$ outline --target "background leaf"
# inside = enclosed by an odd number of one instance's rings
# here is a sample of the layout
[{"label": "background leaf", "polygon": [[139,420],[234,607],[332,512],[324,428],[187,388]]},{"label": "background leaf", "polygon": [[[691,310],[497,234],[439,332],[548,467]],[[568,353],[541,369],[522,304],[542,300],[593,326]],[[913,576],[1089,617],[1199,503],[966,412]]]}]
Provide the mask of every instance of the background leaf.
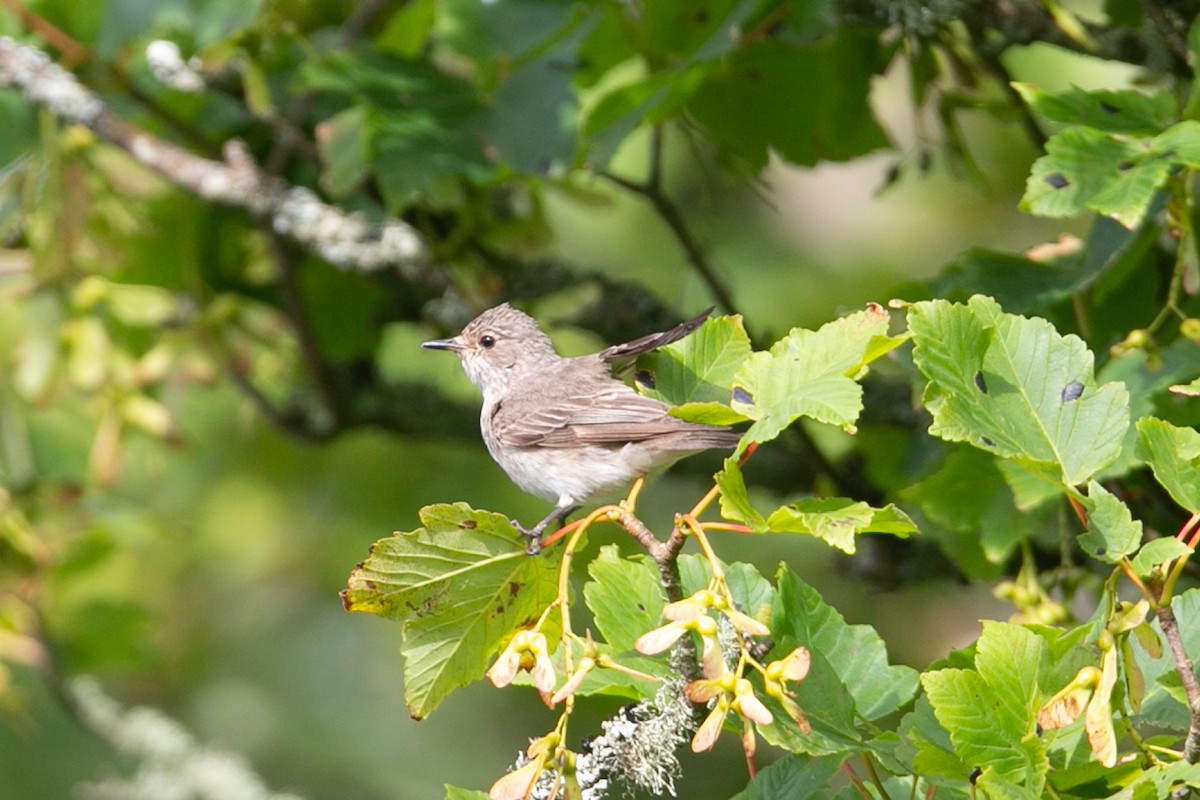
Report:
[{"label": "background leaf", "polygon": [[1179,428],[1163,420],[1154,418],[1145,418],[1138,421],[1137,456],[1151,467],[1155,477],[1179,505],[1194,513],[1200,512],[1200,434],[1190,428]]},{"label": "background leaf", "polygon": [[1053,94],[1046,92],[1029,83],[1015,83],[1014,87],[1032,111],[1041,118],[1056,124],[1084,126],[1105,132],[1153,135],[1168,127],[1176,117],[1178,110],[1174,97],[1167,91],[1144,92],[1135,89],[1086,91],[1075,86]]},{"label": "background leaf", "polygon": [[[885,56],[878,44],[848,32],[814,45],[801,47],[770,40],[737,51],[716,68],[688,103],[688,110],[716,142],[756,167],[765,165],[769,149],[795,164],[811,165],[822,159],[842,161],[888,146],[888,139],[863,100],[869,89],[869,78],[875,63]],[[789,75],[825,75],[827,80],[794,82]],[[797,116],[796,109],[806,109],[806,113]]]},{"label": "background leaf", "polygon": [[976,296],[966,306],[937,301],[916,304],[910,309],[909,321],[914,343],[913,360],[930,381],[924,399],[935,420],[929,432],[952,441],[963,441],[1019,462],[1055,466],[1065,484],[1078,484],[1119,456],[1128,420],[1128,392],[1118,383],[1095,385],[1092,356],[1080,338],[1059,335],[1047,321],[1004,314],[992,300]]}]

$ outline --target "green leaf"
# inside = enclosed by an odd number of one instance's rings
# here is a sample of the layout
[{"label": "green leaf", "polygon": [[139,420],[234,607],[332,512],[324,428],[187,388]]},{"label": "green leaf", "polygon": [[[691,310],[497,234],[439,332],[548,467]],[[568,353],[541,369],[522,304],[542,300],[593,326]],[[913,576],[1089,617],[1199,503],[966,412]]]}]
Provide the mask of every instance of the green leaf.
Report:
[{"label": "green leaf", "polygon": [[[1181,337],[1168,345],[1156,348],[1153,354],[1142,350],[1131,351],[1117,358],[1110,359],[1097,373],[1098,380],[1119,382],[1125,385],[1130,395],[1131,418],[1137,420],[1155,414],[1157,400],[1173,383],[1196,374],[1200,371],[1200,349],[1187,339]],[[1117,461],[1104,469],[1095,477],[1102,481],[1123,476],[1143,466],[1138,456],[1137,441],[1140,434],[1136,426],[1130,426],[1126,432],[1121,454]],[[1145,229],[1152,232],[1157,231],[1157,226],[1146,225]]]},{"label": "green leaf", "polygon": [[1088,495],[1081,501],[1088,514],[1088,529],[1078,537],[1081,546],[1092,556],[1108,563],[1117,563],[1125,556],[1137,550],[1142,538],[1142,522],[1133,520],[1127,505],[1094,480],[1088,483]]},{"label": "green leaf", "polygon": [[1190,554],[1192,549],[1173,537],[1164,537],[1146,542],[1131,561],[1131,565],[1137,575],[1144,577],[1150,575],[1154,568],[1168,561]]},{"label": "green leaf", "polygon": [[917,699],[913,710],[902,718],[899,730],[902,742],[898,755],[913,767],[921,775],[957,778],[965,784],[972,768],[964,764],[955,753],[949,734],[938,721],[927,696],[922,694]]},{"label": "green leaf", "polygon": [[461,180],[463,176],[480,181],[488,172],[481,149],[460,131],[449,128],[436,116],[426,110],[415,110],[410,112],[373,112],[370,119],[370,146],[371,166],[389,210],[398,211],[412,203],[420,193],[427,191],[440,179]]},{"label": "green leaf", "polygon": [[1135,454],[1150,466],[1157,480],[1180,506],[1194,513],[1200,511],[1200,433],[1191,428],[1180,428],[1160,419],[1149,417],[1137,421],[1138,437]]},{"label": "green leaf", "polygon": [[[743,438],[743,444],[770,441],[796,419],[804,415],[851,431],[862,407],[862,389],[854,379],[861,375],[869,352],[879,353],[879,337],[886,337],[889,316],[881,306],[871,305],[867,309],[828,323],[815,332],[796,328],[766,352],[756,352],[747,359],[733,381],[733,409],[756,421]],[[888,340],[897,346],[903,339]]]},{"label": "green leaf", "polygon": [[[568,40],[509,75],[491,96],[490,101],[466,130],[469,139],[481,141],[489,157],[528,175],[544,172],[549,164],[570,162],[576,146],[574,102],[570,71],[561,65],[575,56]],[[546,3],[541,5],[549,9],[568,11],[571,4]]]},{"label": "green leaf", "polygon": [[642,386],[643,393],[674,406],[690,403],[729,403],[730,390],[734,377],[751,353],[751,346],[740,315],[709,319],[703,326],[686,338],[662,348],[646,359],[649,371],[654,376],[654,388],[647,390]]},{"label": "green leaf", "polygon": [[1176,119],[1178,111],[1174,97],[1167,90],[1148,93],[1132,89],[1087,91],[1074,87],[1051,95],[1028,83],[1014,83],[1013,87],[1036,115],[1049,122],[1064,125],[1079,125],[1110,133],[1123,133],[1153,136],[1167,127]]},{"label": "green leaf", "polygon": [[383,30],[374,40],[375,45],[382,50],[394,53],[405,58],[414,58],[420,55],[429,34],[437,19],[437,0],[413,0],[392,14]]},{"label": "green leaf", "polygon": [[[917,503],[923,513],[939,525],[962,536],[952,537],[936,530],[926,530],[957,564],[967,569],[977,559],[976,550],[989,564],[1004,564],[1020,542],[1034,535],[1042,521],[1038,514],[1023,513],[1014,504],[1013,494],[997,466],[996,459],[989,454],[972,448],[955,447],[937,472],[902,492],[902,499]],[[975,570],[983,578],[987,571]]]},{"label": "green leaf", "polygon": [[776,594],[775,590],[770,581],[763,576],[753,564],[735,562],[724,567],[726,584],[738,610],[764,623],[769,623]]},{"label": "green leaf", "polygon": [[276,113],[270,90],[270,83],[266,71],[259,62],[243,54],[241,61],[241,68],[243,88],[246,105],[252,114],[261,118],[270,118]]},{"label": "green leaf", "polygon": [[1073,335],[1061,336],[1047,321],[1004,314],[991,299],[975,295],[966,306],[938,301],[917,303],[909,311],[909,326],[914,342],[913,360],[928,379],[924,401],[934,420],[929,432],[949,441],[962,441],[1033,467],[1055,466],[1065,484],[1077,485],[1120,456],[1123,437],[1129,423],[1127,390],[1117,383],[1095,384],[1092,355],[1082,340]]},{"label": "green leaf", "polygon": [[482,677],[492,656],[497,653],[514,630],[532,624],[557,595],[557,564],[554,559],[526,555],[523,538],[501,514],[474,510],[462,503],[425,506],[419,514],[424,527],[377,541],[366,561],[352,572],[341,598],[348,611],[366,612],[403,622],[404,681],[406,702],[413,717],[424,718],[454,690]]},{"label": "green leaf", "polygon": [[794,639],[792,646],[776,647],[776,651],[789,652],[796,645],[802,645],[824,656],[836,672],[839,681],[853,699],[855,714],[867,720],[874,720],[895,711],[911,700],[917,688],[918,673],[909,667],[889,664],[885,644],[874,629],[867,625],[848,625],[840,613],[825,603],[818,592],[782,565],[777,575],[777,599],[771,627],[774,635]]},{"label": "green leaf", "polygon": [[1153,793],[1155,797],[1166,797],[1170,795],[1172,790],[1181,784],[1193,787],[1200,787],[1200,764],[1190,764],[1185,761],[1175,761],[1165,764],[1160,762],[1143,769],[1135,786],[1145,783],[1153,786]]},{"label": "green leaf", "polygon": [[1012,493],[1015,506],[1024,513],[1040,508],[1050,501],[1060,498],[1063,490],[1059,471],[1054,465],[1022,463],[1008,460],[998,460],[996,465]]},{"label": "green leaf", "polygon": [[1200,121],[1189,119],[1175,124],[1154,138],[1151,145],[1151,150],[1153,154],[1169,160],[1175,164],[1180,164],[1194,169],[1200,167]]},{"label": "green leaf", "polygon": [[[1135,650],[1137,662],[1143,673],[1147,686],[1147,691],[1137,718],[1139,722],[1147,723],[1180,733],[1187,730],[1190,722],[1186,699],[1172,653],[1161,649],[1155,656],[1140,646]],[[1171,606],[1177,620],[1180,639],[1189,658],[1193,663],[1200,658],[1200,589],[1191,589],[1173,598]],[[1159,619],[1155,616],[1150,623],[1154,633],[1162,640],[1163,636]],[[1172,538],[1154,541],[1174,541]]]},{"label": "green leaf", "polygon": [[[769,621],[775,598],[775,591],[771,584],[754,565],[743,563],[722,564],[727,586],[738,610],[765,623]],[[702,557],[686,554],[681,556],[678,562],[685,596],[709,587],[712,575],[708,561]]]},{"label": "green leaf", "polygon": [[364,106],[353,106],[322,122],[317,128],[317,145],[324,167],[321,179],[322,187],[335,197],[344,196],[359,186],[369,173],[368,154],[369,147],[368,124],[368,109]]},{"label": "green leaf", "polygon": [[452,786],[448,784],[444,786],[446,792],[444,800],[488,800],[489,796],[486,792],[464,789]]},{"label": "green leaf", "polygon": [[985,622],[976,650],[975,669],[946,669],[924,673],[921,680],[939,723],[948,731],[956,753],[966,766],[992,768],[999,778],[1039,794],[1048,768],[1044,747],[1036,735],[1036,710],[1039,699],[1038,678],[1044,643],[1038,636],[1021,627],[1005,623]]},{"label": "green leaf", "polygon": [[1169,390],[1176,394],[1189,397],[1196,397],[1200,396],[1200,376],[1187,384],[1172,385]]},{"label": "green leaf", "polygon": [[1033,166],[1020,207],[1033,213],[1051,217],[1070,216],[1087,209],[1114,218],[1131,230],[1144,218],[1155,195],[1178,165],[1194,166],[1200,162],[1200,122],[1189,120],[1172,126],[1153,138],[1140,138],[1110,133],[1090,127],[1073,127],[1054,135],[1046,144],[1047,155],[1038,159]]},{"label": "green leaf", "polygon": [[[736,51],[719,63],[688,103],[688,110],[719,146],[731,151],[756,169],[764,166],[771,151],[790,163],[810,166],[824,160],[843,161],[888,146],[888,138],[873,116],[868,100],[871,79],[887,57],[875,37],[845,32],[808,47],[799,47],[775,38],[766,38]],[[797,76],[819,76],[821,80],[797,80]]]},{"label": "green leaf", "polygon": [[767,524],[765,519],[750,502],[743,477],[736,458],[730,457],[725,460],[723,470],[714,477],[720,493],[720,504],[721,514],[725,519],[747,525],[756,532],[763,533],[767,531]]},{"label": "green leaf", "polygon": [[689,0],[689,2],[662,2],[648,4],[640,14],[630,15],[637,19],[639,44],[643,53],[652,63],[685,59],[714,58],[734,48],[736,36],[732,32],[740,27],[748,13],[754,10],[754,5],[734,0]]},{"label": "green leaf", "polygon": [[729,426],[746,421],[746,417],[720,402],[706,402],[704,403],[689,403],[685,405],[671,407],[668,412],[672,416],[689,421],[704,424],[719,426]]},{"label": "green leaf", "polygon": [[646,558],[622,559],[615,544],[601,548],[599,555],[588,564],[588,572],[591,578],[584,586],[584,599],[595,617],[595,624],[603,638],[618,654],[632,650],[634,641],[642,634],[662,625],[661,613],[666,601],[659,580],[657,569]]},{"label": "green leaf", "polygon": [[730,800],[778,800],[782,798],[806,798],[816,796],[838,770],[844,759],[840,754],[814,757],[804,757],[788,755],[760,770],[744,791],[737,794]]},{"label": "green leaf", "polygon": [[[982,795],[990,800],[1038,800],[1041,796],[1040,790],[1031,790],[1025,786],[1005,779],[993,766],[989,765],[982,770],[975,783]],[[1044,749],[1033,733],[1023,740],[1021,749],[1027,754],[1028,758],[1025,770],[1027,774],[1045,774],[1048,770],[1048,759]]]},{"label": "green leaf", "polygon": [[1010,313],[1038,312],[1080,293],[1106,275],[1118,270],[1127,263],[1139,263],[1154,242],[1158,231],[1157,226],[1146,225],[1133,232],[1107,217],[1099,217],[1083,243],[1075,250],[1066,239],[1048,253],[1044,250],[1036,257],[973,248],[955,258],[931,284],[933,297],[954,301],[965,301],[975,293],[993,297]]},{"label": "green leaf", "polygon": [[780,508],[768,517],[766,524],[769,532],[788,532],[812,535],[849,554],[855,553],[855,536],[864,533],[887,533],[904,538],[919,531],[917,527],[903,511],[891,504],[879,509],[872,508],[867,503],[843,498],[808,498]]}]

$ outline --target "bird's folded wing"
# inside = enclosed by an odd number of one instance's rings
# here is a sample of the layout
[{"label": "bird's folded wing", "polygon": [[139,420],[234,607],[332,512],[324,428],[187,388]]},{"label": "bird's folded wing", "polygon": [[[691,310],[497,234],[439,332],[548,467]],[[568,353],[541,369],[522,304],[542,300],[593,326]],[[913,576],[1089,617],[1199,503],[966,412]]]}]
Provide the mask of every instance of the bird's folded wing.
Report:
[{"label": "bird's folded wing", "polygon": [[554,398],[541,402],[500,404],[492,419],[492,433],[503,443],[520,446],[566,447],[584,444],[612,444],[643,440],[691,429],[693,425],[668,415],[665,406],[658,401],[639,395],[625,387],[574,398]]}]

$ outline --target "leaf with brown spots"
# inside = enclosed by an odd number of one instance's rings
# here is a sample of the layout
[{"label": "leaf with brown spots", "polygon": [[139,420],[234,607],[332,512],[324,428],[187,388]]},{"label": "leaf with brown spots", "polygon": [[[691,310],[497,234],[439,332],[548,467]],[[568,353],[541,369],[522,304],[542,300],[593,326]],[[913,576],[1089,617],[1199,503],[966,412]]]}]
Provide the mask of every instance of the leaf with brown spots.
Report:
[{"label": "leaf with brown spots", "polygon": [[526,555],[524,540],[503,515],[475,510],[460,504],[426,506],[420,514],[423,527],[411,532],[401,532],[373,544],[368,559],[351,573],[341,597],[347,611],[367,612],[403,623],[404,682],[407,706],[414,719],[424,717],[453,691],[482,677],[491,659],[513,632],[537,617],[557,596],[557,563],[551,558]]}]

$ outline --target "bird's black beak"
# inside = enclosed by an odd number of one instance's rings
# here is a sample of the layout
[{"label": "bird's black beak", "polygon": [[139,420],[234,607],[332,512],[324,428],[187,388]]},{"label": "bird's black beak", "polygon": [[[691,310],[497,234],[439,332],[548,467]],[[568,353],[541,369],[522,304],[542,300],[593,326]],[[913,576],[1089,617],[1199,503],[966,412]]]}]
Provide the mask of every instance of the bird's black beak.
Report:
[{"label": "bird's black beak", "polygon": [[453,338],[433,340],[423,342],[421,346],[426,349],[443,350],[451,351],[456,353],[461,351],[466,348],[459,338],[455,337]]}]

